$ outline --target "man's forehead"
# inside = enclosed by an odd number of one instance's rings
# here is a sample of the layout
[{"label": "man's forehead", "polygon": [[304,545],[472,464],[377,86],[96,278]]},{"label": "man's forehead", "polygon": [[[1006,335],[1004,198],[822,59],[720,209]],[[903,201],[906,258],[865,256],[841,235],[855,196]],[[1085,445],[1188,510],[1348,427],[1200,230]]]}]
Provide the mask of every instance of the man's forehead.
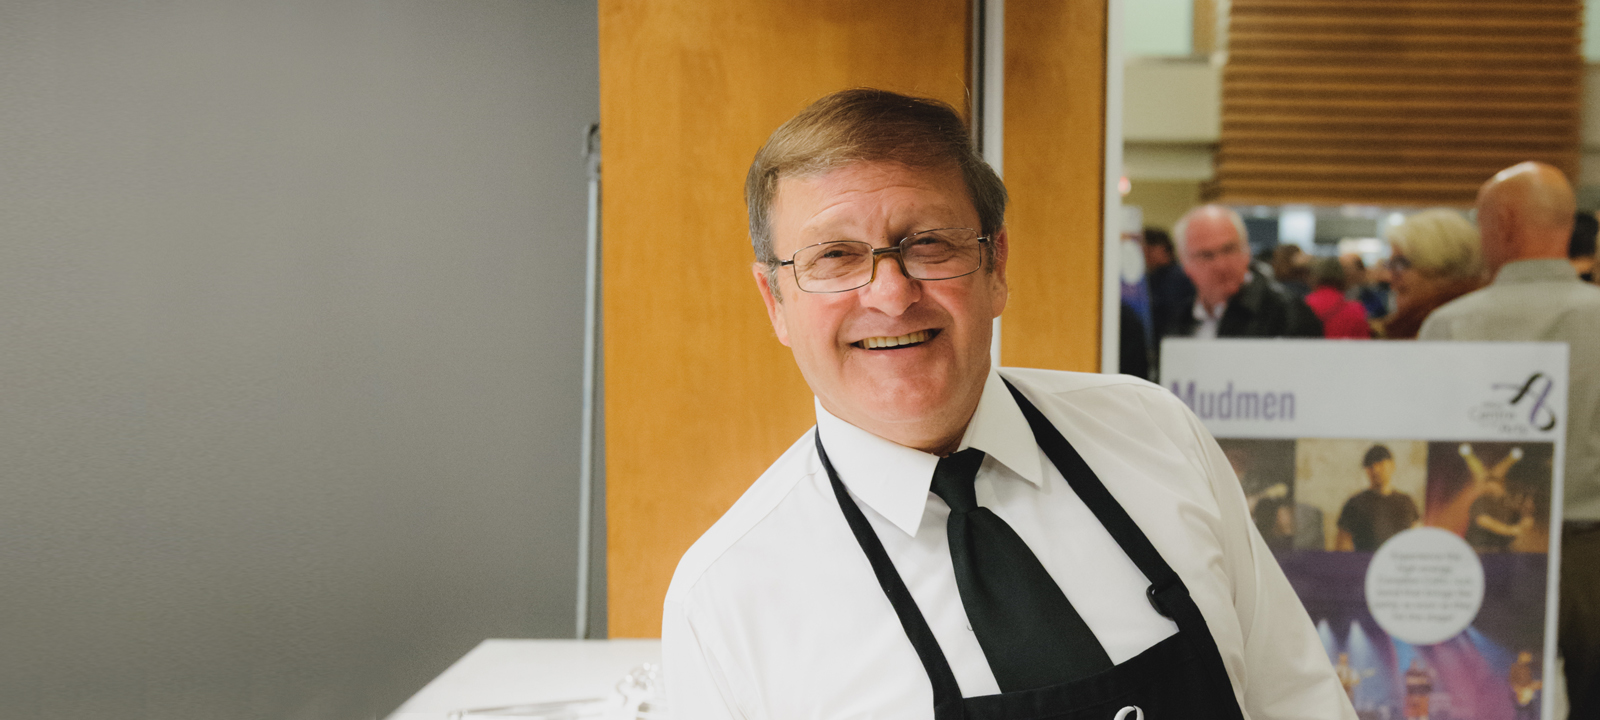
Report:
[{"label": "man's forehead", "polygon": [[1238,230],[1226,216],[1211,214],[1204,214],[1190,219],[1187,230],[1187,244],[1192,244],[1197,241],[1207,244],[1221,244],[1238,239]]},{"label": "man's forehead", "polygon": [[774,214],[801,213],[798,231],[807,234],[861,228],[881,223],[916,222],[921,218],[901,216],[926,214],[952,221],[977,216],[977,211],[958,166],[919,167],[893,162],[859,161],[815,172],[781,177],[776,185],[773,200]]}]

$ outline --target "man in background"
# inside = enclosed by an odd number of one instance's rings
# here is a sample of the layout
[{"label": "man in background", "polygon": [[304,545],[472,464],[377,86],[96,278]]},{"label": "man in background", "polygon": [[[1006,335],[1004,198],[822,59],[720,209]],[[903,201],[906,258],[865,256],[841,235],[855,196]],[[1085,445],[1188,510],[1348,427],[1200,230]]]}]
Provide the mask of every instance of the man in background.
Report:
[{"label": "man in background", "polygon": [[1185,272],[1194,286],[1194,294],[1182,303],[1173,326],[1165,328],[1164,336],[1191,337],[1206,339],[1248,337],[1322,337],[1324,328],[1311,309],[1270,278],[1251,270],[1247,231],[1242,218],[1231,209],[1217,205],[1206,205],[1191,210],[1182,217],[1174,228],[1174,238]]},{"label": "man in background", "polygon": [[1527,162],[1502,170],[1480,188],[1476,205],[1484,262],[1494,282],[1438,308],[1424,323],[1418,337],[1423,340],[1527,341],[1567,342],[1570,349],[1563,535],[1562,540],[1558,645],[1565,658],[1572,717],[1600,717],[1600,570],[1600,457],[1600,287],[1582,282],[1568,257],[1576,203],[1572,188],[1560,170],[1542,163]]},{"label": "man in background", "polygon": [[1194,286],[1177,261],[1172,238],[1162,228],[1146,227],[1143,234],[1143,244],[1146,278],[1151,303],[1152,335],[1159,338],[1175,323],[1180,313],[1188,310],[1193,298]]},{"label": "man in background", "polygon": [[1416,525],[1421,518],[1415,502],[1409,495],[1394,490],[1392,482],[1395,465],[1391,451],[1383,444],[1374,444],[1363,456],[1362,464],[1370,487],[1354,495],[1343,506],[1337,521],[1338,531],[1334,549],[1341,551],[1375,552],[1389,538]]},{"label": "man in background", "polygon": [[1600,231],[1600,224],[1591,212],[1577,212],[1574,218],[1574,225],[1570,238],[1568,250],[1568,257],[1581,279],[1587,282],[1595,283],[1596,238]]}]

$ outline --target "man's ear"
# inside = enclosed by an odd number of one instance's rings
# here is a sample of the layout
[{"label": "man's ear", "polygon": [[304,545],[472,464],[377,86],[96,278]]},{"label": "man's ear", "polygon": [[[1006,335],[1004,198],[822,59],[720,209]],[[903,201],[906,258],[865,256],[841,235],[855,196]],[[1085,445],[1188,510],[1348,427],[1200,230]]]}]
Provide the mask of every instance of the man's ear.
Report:
[{"label": "man's ear", "polygon": [[782,309],[782,301],[775,296],[774,291],[770,284],[766,264],[756,261],[752,266],[752,273],[760,292],[776,336],[783,345],[789,346],[785,319]]},{"label": "man's ear", "polygon": [[994,263],[992,289],[994,306],[993,310],[994,316],[998,317],[1006,305],[1009,293],[1006,274],[1009,246],[1008,237],[1006,228],[1002,226],[994,235],[991,240],[994,251]]}]

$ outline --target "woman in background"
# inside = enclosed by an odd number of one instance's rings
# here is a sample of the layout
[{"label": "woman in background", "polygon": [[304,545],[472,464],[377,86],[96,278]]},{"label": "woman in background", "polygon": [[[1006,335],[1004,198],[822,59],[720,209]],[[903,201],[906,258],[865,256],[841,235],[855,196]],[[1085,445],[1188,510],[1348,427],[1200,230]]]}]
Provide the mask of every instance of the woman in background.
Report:
[{"label": "woman in background", "polygon": [[1316,260],[1312,266],[1311,277],[1315,289],[1303,299],[1323,323],[1325,337],[1329,339],[1369,339],[1371,334],[1366,308],[1359,302],[1346,298],[1347,280],[1343,263],[1336,257],[1324,257]]},{"label": "woman in background", "polygon": [[1458,212],[1446,209],[1431,209],[1413,215],[1391,231],[1388,238],[1393,250],[1389,265],[1395,309],[1391,314],[1373,322],[1378,337],[1389,339],[1414,339],[1426,316],[1440,306],[1483,285],[1484,270],[1477,229]]}]

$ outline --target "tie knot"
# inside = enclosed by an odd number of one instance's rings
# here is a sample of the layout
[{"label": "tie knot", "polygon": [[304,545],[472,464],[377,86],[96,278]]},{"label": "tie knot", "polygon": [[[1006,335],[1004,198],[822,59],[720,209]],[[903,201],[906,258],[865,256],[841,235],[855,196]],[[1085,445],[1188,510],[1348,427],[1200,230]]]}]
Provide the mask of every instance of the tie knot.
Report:
[{"label": "tie knot", "polygon": [[977,472],[985,456],[983,452],[975,448],[969,448],[940,459],[934,472],[931,490],[945,501],[953,513],[966,513],[977,509],[974,484]]}]

